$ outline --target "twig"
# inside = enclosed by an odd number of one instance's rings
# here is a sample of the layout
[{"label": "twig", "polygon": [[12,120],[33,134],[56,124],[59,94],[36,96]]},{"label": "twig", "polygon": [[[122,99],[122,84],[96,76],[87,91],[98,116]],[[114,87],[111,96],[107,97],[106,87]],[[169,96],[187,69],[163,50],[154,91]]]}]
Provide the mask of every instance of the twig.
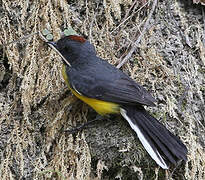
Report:
[{"label": "twig", "polygon": [[133,11],[132,9],[134,15],[134,11],[136,14],[138,12],[148,4],[148,2],[147,2],[142,6],[135,12],[135,8],[132,7],[136,4],[136,1],[135,1],[126,14],[122,21],[115,29],[110,32],[111,35],[114,31],[115,31],[127,21],[132,17],[134,16],[132,15],[128,16],[131,9],[133,8]]},{"label": "twig", "polygon": [[27,39],[32,36],[37,34],[40,32],[35,32],[33,33],[32,33],[21,38],[17,40],[15,40],[11,42],[3,44],[1,45],[3,46],[7,46],[13,43],[16,43],[25,39]]},{"label": "twig", "polygon": [[1,45],[6,46],[10,45],[8,44],[16,43],[20,41],[28,38],[34,35],[39,34],[40,38],[45,42],[49,44],[48,45],[57,52],[68,66],[72,66],[70,64],[62,55],[54,46],[48,43],[49,42],[41,33],[42,32],[38,31],[33,33],[32,33],[17,40],[4,44]]},{"label": "twig", "polygon": [[108,118],[108,119],[104,117],[100,116],[97,116],[96,118],[80,125],[73,128],[69,130],[64,130],[64,132],[71,134],[77,133],[78,132],[88,127],[89,127],[89,125],[94,123],[97,122],[102,121],[103,119],[103,121],[107,120],[111,120]]},{"label": "twig", "polygon": [[[134,1],[134,2],[129,9],[126,14],[121,23],[113,30],[112,30],[110,34],[111,34],[123,24],[129,19],[133,16],[130,15],[128,18],[128,16],[131,10],[134,6],[136,4],[137,0]],[[134,12],[134,11],[133,10],[133,12]]]},{"label": "twig", "polygon": [[205,48],[205,11],[204,13],[205,9],[203,6],[202,8],[202,14],[204,26],[204,28],[203,32],[204,30],[203,35],[203,44]]},{"label": "twig", "polygon": [[92,35],[93,25],[97,15],[97,10],[98,10],[99,3],[97,3],[97,6],[95,10],[96,12],[95,12],[90,24],[90,30],[89,35],[89,39],[91,39]]},{"label": "twig", "polygon": [[152,17],[154,11],[157,4],[157,0],[154,0],[151,11],[147,19],[143,28],[142,32],[138,38],[134,43],[133,46],[129,52],[126,56],[117,66],[117,68],[121,68],[130,58],[132,55],[136,50],[139,44],[147,29],[147,27],[151,18],[151,15]]}]

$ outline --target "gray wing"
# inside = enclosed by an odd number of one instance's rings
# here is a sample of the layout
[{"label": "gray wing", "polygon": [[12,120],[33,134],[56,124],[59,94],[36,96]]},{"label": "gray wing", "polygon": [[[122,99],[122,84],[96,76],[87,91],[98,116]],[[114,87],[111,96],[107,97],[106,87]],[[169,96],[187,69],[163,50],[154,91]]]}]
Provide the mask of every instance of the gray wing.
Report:
[{"label": "gray wing", "polygon": [[154,106],[154,102],[156,101],[147,90],[133,80],[128,76],[122,72],[106,62],[101,69],[99,64],[88,69],[89,71],[85,69],[80,71],[80,72],[76,69],[72,69],[72,71],[67,71],[69,74],[69,79],[71,87],[77,91],[81,94],[87,97],[101,100],[106,101],[122,104],[138,105],[140,104],[145,105]]}]

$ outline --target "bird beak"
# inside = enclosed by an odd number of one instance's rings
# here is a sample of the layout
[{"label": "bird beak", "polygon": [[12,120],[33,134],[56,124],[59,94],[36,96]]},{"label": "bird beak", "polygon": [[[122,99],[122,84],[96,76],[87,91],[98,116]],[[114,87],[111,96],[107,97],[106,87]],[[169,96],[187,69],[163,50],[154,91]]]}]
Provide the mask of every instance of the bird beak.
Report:
[{"label": "bird beak", "polygon": [[50,41],[48,41],[47,44],[59,54],[63,60],[64,63],[71,67],[70,63],[69,63],[61,53],[59,50],[59,49],[56,42]]},{"label": "bird beak", "polygon": [[57,46],[56,42],[52,41],[48,42],[47,43],[57,49],[58,49]]}]

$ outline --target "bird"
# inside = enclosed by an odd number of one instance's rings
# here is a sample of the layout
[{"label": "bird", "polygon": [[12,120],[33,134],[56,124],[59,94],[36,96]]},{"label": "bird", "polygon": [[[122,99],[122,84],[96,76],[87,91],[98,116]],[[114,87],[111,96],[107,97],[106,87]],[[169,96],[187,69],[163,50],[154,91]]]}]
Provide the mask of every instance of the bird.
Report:
[{"label": "bird", "polygon": [[187,161],[187,155],[188,151],[187,148],[178,137],[173,134],[161,123],[154,117],[145,110],[144,106],[155,106],[156,101],[146,89],[132,79],[122,71],[97,55],[95,48],[91,43],[82,36],[78,35],[68,35],[70,36],[65,36],[56,41],[52,41],[46,42],[60,53],[63,62],[62,73],[64,80],[71,92],[79,99],[93,108],[96,112],[102,116],[113,114],[121,114],[124,119],[128,122],[130,126],[135,132],[143,146],[154,161],[163,169],[169,169],[171,164],[177,165],[180,161]]}]

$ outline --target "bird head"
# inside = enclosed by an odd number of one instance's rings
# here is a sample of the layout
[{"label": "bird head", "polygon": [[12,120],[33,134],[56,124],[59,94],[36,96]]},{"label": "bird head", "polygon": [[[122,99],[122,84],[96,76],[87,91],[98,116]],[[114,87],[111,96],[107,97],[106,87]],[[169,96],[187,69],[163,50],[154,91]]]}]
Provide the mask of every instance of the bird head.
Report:
[{"label": "bird head", "polygon": [[[58,50],[61,54],[71,65],[77,63],[83,63],[84,61],[89,59],[88,56],[91,56],[96,54],[94,46],[88,41],[84,38],[81,36],[73,35],[69,35],[71,36],[67,36],[63,37],[57,41],[55,42],[48,42],[48,43]],[[63,61],[65,61],[64,58]]]}]

